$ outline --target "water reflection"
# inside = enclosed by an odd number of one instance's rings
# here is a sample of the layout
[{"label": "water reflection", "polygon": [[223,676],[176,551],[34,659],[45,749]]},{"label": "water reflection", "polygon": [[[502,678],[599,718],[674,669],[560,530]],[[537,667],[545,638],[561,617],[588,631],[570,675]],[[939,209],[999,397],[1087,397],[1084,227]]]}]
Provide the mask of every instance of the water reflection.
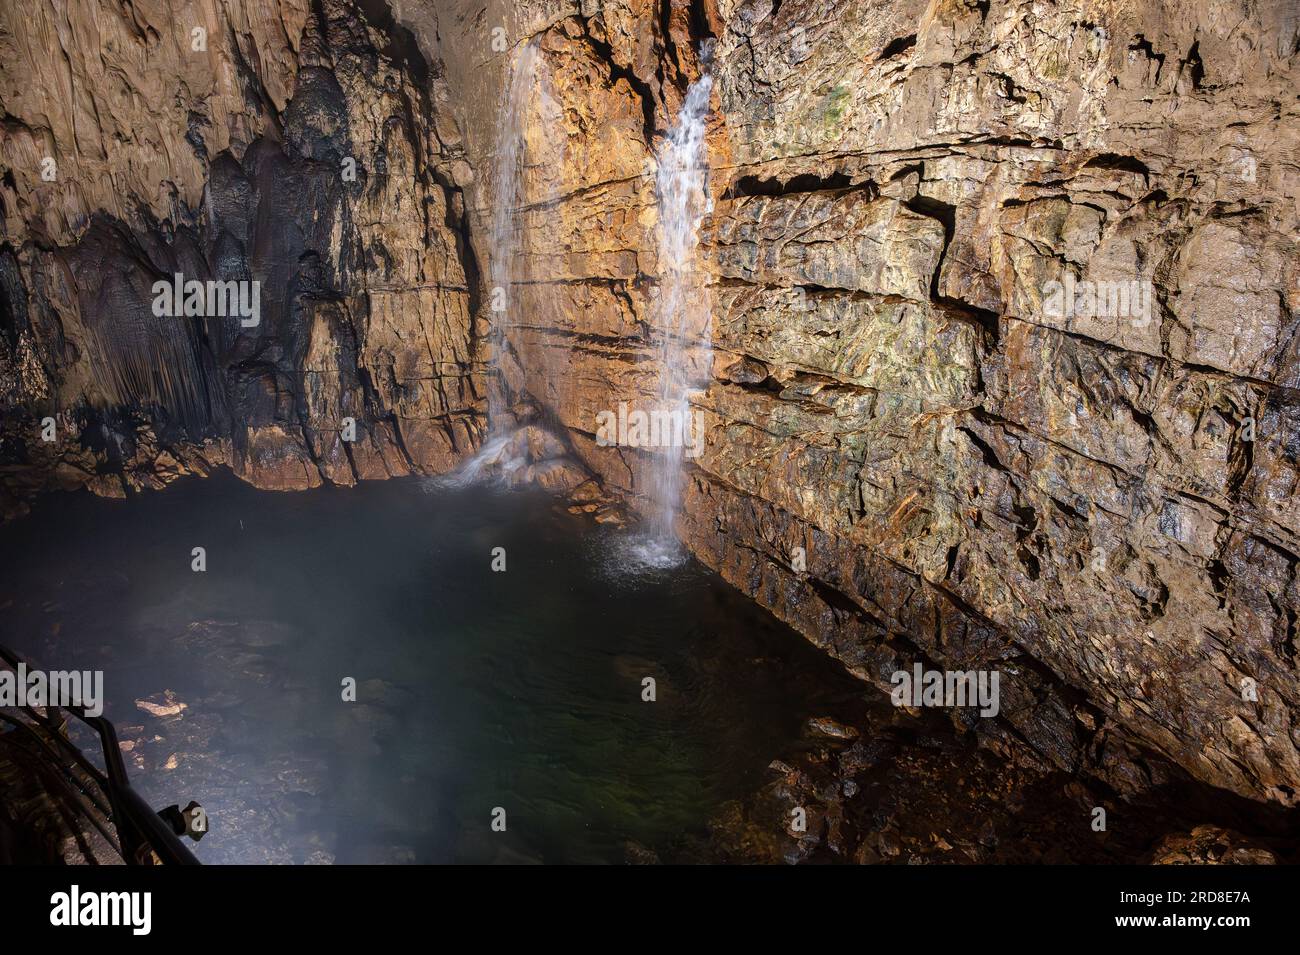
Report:
[{"label": "water reflection", "polygon": [[[108,716],[118,724],[136,783],[156,806],[196,798],[208,809],[212,830],[196,851],[207,862],[621,861],[644,848],[674,859],[725,801],[755,789],[772,757],[801,748],[800,726],[809,715],[833,715],[855,706],[861,688],[806,643],[692,561],[646,573],[622,558],[629,535],[558,511],[546,495],[487,488],[422,489],[416,480],[289,494],[260,493],[226,475],[119,502],[65,494],[43,500],[31,517],[0,532],[0,619],[9,642],[47,666],[105,669]],[[191,572],[191,548],[207,550],[207,573]],[[493,807],[506,809],[507,831],[490,830]],[[492,572],[492,550],[505,547],[506,572]],[[343,702],[344,678],[356,680],[356,702]],[[645,679],[654,679],[656,702],[642,701]]]}]

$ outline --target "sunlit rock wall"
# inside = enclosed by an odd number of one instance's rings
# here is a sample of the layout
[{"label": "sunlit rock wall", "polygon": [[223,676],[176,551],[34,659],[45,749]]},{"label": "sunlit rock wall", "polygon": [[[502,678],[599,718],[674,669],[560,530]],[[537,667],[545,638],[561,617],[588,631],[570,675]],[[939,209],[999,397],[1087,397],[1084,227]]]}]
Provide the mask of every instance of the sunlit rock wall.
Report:
[{"label": "sunlit rock wall", "polygon": [[[707,414],[707,451],[693,466],[681,531],[700,558],[876,684],[910,663],[1003,670],[1003,716],[987,735],[1025,742],[1060,767],[1095,772],[1122,790],[1169,782],[1168,759],[1202,780],[1253,798],[1294,804],[1300,777],[1297,666],[1298,422],[1297,89],[1300,22],[1292,4],[1051,2],[754,2],[471,5],[440,22],[450,81],[476,169],[487,167],[505,54],[491,53],[490,31],[501,26],[513,45],[537,36],[564,118],[532,128],[520,246],[535,281],[514,293],[518,329],[506,373],[564,429],[574,450],[610,487],[635,499],[645,488],[646,450],[595,446],[596,414],[653,396],[653,147],[671,123],[705,37],[717,38],[711,151],[715,208],[706,223],[705,260],[713,275],[713,385],[696,405]],[[1052,299],[1054,283],[1124,283],[1127,306],[1065,309]],[[476,222],[488,215],[492,186],[481,174],[471,193]]]}]

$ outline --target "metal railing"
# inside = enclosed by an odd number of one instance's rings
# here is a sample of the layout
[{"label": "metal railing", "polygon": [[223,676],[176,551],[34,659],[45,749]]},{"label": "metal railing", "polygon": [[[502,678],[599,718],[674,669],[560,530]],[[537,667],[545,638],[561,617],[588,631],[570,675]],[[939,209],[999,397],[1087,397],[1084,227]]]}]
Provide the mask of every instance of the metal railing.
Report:
[{"label": "metal railing", "polygon": [[[88,715],[83,706],[44,706],[44,714],[29,706],[19,707],[31,723],[0,713],[0,720],[13,730],[0,736],[29,758],[52,790],[70,800],[127,864],[199,865],[199,861],[181,840],[175,828],[154,811],[130,784],[115,728],[107,718]],[[65,722],[57,718],[60,710],[78,719],[96,733],[103,753],[104,771],[100,771],[64,733]],[[11,650],[0,645],[0,661],[16,672],[25,661]],[[15,734],[22,736],[22,741],[7,738]]]}]

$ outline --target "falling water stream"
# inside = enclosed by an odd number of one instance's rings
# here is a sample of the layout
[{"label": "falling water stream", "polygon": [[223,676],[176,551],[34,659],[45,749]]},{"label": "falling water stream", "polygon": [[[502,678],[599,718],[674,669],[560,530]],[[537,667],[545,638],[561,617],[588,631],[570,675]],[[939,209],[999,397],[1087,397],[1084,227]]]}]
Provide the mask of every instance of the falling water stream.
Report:
[{"label": "falling water stream", "polygon": [[489,305],[491,313],[491,338],[498,378],[489,388],[489,426],[493,438],[499,438],[508,427],[506,389],[504,381],[503,356],[508,348],[519,247],[519,228],[518,214],[523,183],[523,169],[527,148],[526,131],[530,93],[535,85],[539,53],[535,43],[529,43],[516,52],[499,109],[495,145],[495,177],[490,238],[491,275],[492,283]]},{"label": "falling water stream", "polygon": [[[713,205],[707,187],[706,125],[713,82],[709,69],[710,48],[700,51],[705,71],[688,89],[677,119],[657,150],[656,203],[657,292],[653,305],[653,339],[657,346],[657,389],[653,407],[662,420],[671,421],[671,439],[655,446],[649,460],[648,491],[650,510],[644,533],[629,541],[629,561],[649,569],[665,569],[681,564],[686,555],[675,534],[675,519],[681,503],[684,458],[698,449],[704,435],[689,402],[692,393],[707,385],[710,369],[711,311],[707,285],[699,260],[700,226]],[[534,40],[516,50],[504,88],[495,140],[495,173],[490,237],[490,307],[494,372],[489,383],[489,440],[451,481],[464,486],[490,474],[507,475],[524,464],[525,443],[509,410],[510,371],[545,382],[553,379],[544,355],[529,350],[521,335],[520,285],[533,281],[520,219],[537,187],[527,173],[545,165],[545,157],[531,155],[530,144],[544,154],[546,127],[558,124],[558,111],[538,44]]]},{"label": "falling water stream", "polygon": [[508,365],[514,359],[522,366],[539,365],[534,371],[545,377],[545,357],[530,353],[519,341],[512,339],[512,332],[518,328],[521,309],[519,285],[534,278],[523,247],[521,218],[528,202],[529,124],[555,125],[558,111],[544,67],[545,62],[536,39],[517,49],[512,57],[498,109],[494,146],[494,173],[489,238],[490,276],[489,303],[492,372],[488,381],[489,439],[456,473],[445,478],[446,485],[464,487],[490,476],[507,479],[526,464],[526,439],[510,413]]},{"label": "falling water stream", "polygon": [[711,311],[708,290],[699,261],[700,225],[713,206],[707,187],[706,125],[713,80],[708,68],[709,48],[701,51],[706,70],[689,88],[677,120],[658,150],[656,184],[658,209],[657,244],[659,283],[654,307],[655,329],[658,336],[659,390],[656,407],[677,425],[675,438],[656,450],[650,473],[652,506],[648,536],[638,547],[639,558],[652,566],[670,566],[684,559],[684,551],[676,537],[674,526],[681,499],[685,450],[703,437],[701,424],[693,421],[690,395],[707,384],[711,358]]}]

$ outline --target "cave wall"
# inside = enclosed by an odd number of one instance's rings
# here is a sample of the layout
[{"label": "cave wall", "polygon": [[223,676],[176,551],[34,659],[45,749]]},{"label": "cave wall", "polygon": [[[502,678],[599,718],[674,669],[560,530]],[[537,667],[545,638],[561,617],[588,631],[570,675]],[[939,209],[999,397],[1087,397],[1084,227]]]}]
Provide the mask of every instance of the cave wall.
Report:
[{"label": "cave wall", "polygon": [[[632,501],[647,493],[646,451],[595,445],[596,414],[655,395],[653,147],[671,123],[705,37],[716,38],[710,145],[714,210],[705,223],[704,259],[713,275],[713,384],[695,405],[707,415],[706,452],[692,467],[679,530],[699,558],[878,686],[909,663],[1003,670],[1003,716],[989,732],[1067,769],[1091,771],[1123,792],[1167,782],[1171,764],[1243,796],[1294,805],[1300,774],[1296,671],[1300,270],[1296,259],[1298,16],[1292,4],[936,1],[464,4],[440,22],[451,84],[476,170],[471,206],[482,235],[490,206],[492,124],[505,65],[483,70],[487,33],[502,24],[514,45],[536,37],[561,121],[535,107],[519,244],[530,280],[517,294],[507,377],[543,404],[584,463]],[[1136,281],[1150,291],[1146,309],[1115,317],[1061,314],[1043,296],[1067,271],[1077,282]]]},{"label": "cave wall", "polygon": [[[8,5],[1,14],[0,129],[0,271],[3,275],[3,333],[0,337],[0,454],[8,475],[0,502],[11,515],[38,489],[85,485],[112,497],[223,464],[261,488],[292,489],[449,468],[481,432],[482,351],[470,321],[479,292],[461,185],[468,172],[454,125],[439,122],[440,75],[382,4],[344,1],[137,3],[100,0],[77,4]],[[191,319],[154,315],[151,287],[179,272],[186,279],[260,282],[260,322],[246,328],[237,317]],[[40,439],[46,417],[57,420],[54,442]],[[348,419],[355,421],[355,441],[344,440]]]},{"label": "cave wall", "polygon": [[[714,40],[709,146],[714,207],[703,228],[713,319],[712,386],[695,401],[708,422],[705,453],[690,469],[678,530],[700,559],[876,685],[910,663],[1002,670],[1002,716],[980,727],[989,741],[1130,791],[1159,785],[1179,771],[1253,799],[1294,806],[1300,781],[1300,688],[1296,680],[1300,269],[1297,265],[1299,16],[1288,0],[1119,3],[1108,0],[611,0],[426,0],[156,4],[101,0],[82,8],[0,13],[2,202],[0,380],[7,510],[51,482],[117,493],[225,462],[258,485],[283,488],[448,468],[483,435],[495,136],[508,60],[523,42],[540,44],[549,96],[532,99],[509,341],[500,374],[609,492],[645,507],[647,452],[595,444],[596,414],[656,393],[654,153]],[[264,326],[251,333],[210,320],[199,330],[148,313],[147,282],[176,268],[264,279]],[[1044,303],[1044,286],[1069,274],[1077,281],[1137,281],[1153,291],[1145,321],[1057,314]],[[55,449],[33,438],[47,412],[66,420]],[[209,24],[209,53],[196,59],[187,45],[190,20]],[[351,448],[338,441],[338,419],[354,412],[364,436]],[[59,156],[59,181],[40,181],[43,155]],[[340,155],[357,158],[357,182],[339,178]]]},{"label": "cave wall", "polygon": [[[711,229],[718,276],[716,439],[695,484],[702,516],[709,498],[749,497],[735,506],[755,557],[716,545],[728,532],[691,520],[713,560],[803,621],[849,618],[864,635],[837,652],[879,680],[896,666],[878,641],[900,633],[948,665],[1004,667],[1016,728],[1054,759],[1097,758],[1120,785],[1145,768],[1106,750],[1096,709],[1202,779],[1241,793],[1294,805],[1300,768],[1296,659],[1300,282],[1297,254],[1297,77],[1300,19],[1290,3],[917,3],[781,5],[764,19],[764,3],[733,7],[720,47],[720,106],[737,188],[755,193],[719,203]],[[1142,281],[1154,291],[1150,318],[1054,317],[1042,289],[1068,271],[1081,281]],[[794,540],[805,544],[811,580],[782,580],[783,555]],[[786,40],[799,27],[807,30],[801,50]],[[807,600],[829,585],[835,600]],[[790,288],[806,288],[792,309]]]}]

